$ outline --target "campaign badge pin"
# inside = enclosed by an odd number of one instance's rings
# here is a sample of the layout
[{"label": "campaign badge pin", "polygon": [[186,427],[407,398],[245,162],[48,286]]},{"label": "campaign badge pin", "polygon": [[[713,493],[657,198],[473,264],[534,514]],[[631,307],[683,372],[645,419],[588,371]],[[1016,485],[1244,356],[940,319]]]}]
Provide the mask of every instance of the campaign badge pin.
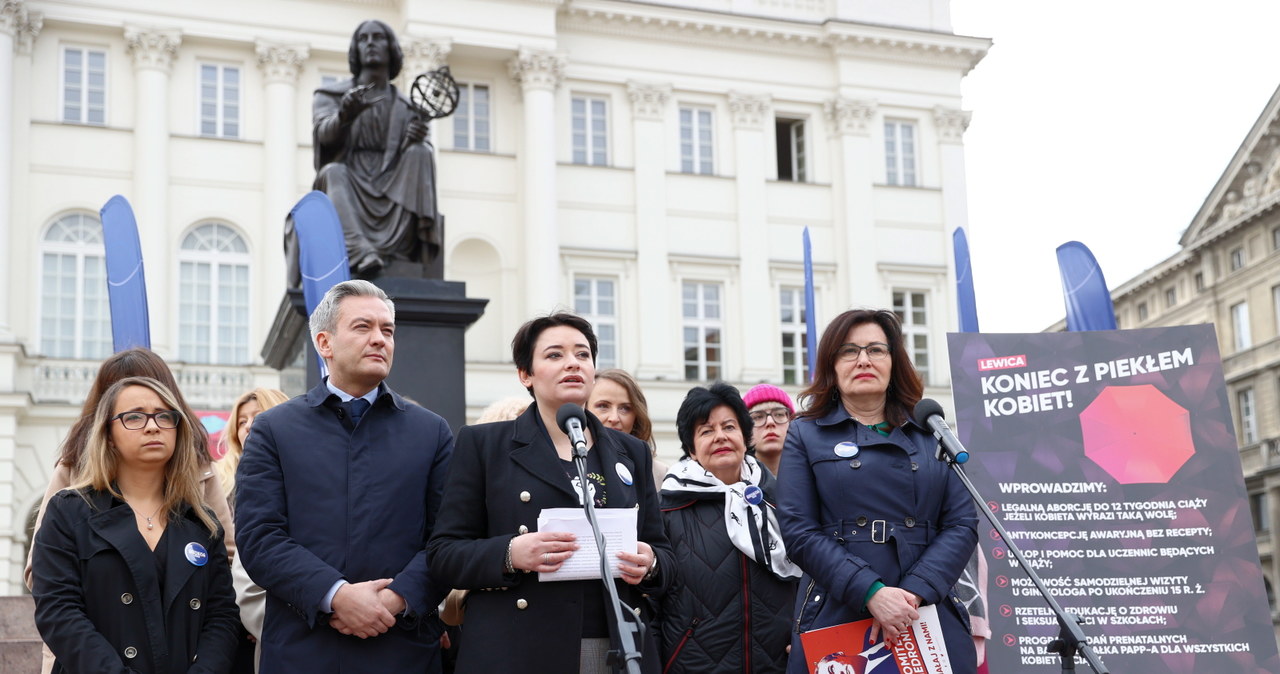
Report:
[{"label": "campaign badge pin", "polygon": [[616,471],[619,477],[623,482],[625,484],[629,486],[633,484],[633,478],[628,468],[619,461],[615,466]]},{"label": "campaign badge pin", "polygon": [[834,452],[837,456],[844,458],[851,458],[855,456],[859,453],[859,448],[855,443],[846,441],[835,445]]},{"label": "campaign badge pin", "polygon": [[744,497],[747,502],[752,505],[759,505],[763,500],[763,493],[760,487],[753,485],[749,485],[745,490]]},{"label": "campaign badge pin", "polygon": [[204,566],[208,561],[208,554],[205,548],[197,542],[189,542],[184,549],[184,554],[188,562],[196,566]]}]

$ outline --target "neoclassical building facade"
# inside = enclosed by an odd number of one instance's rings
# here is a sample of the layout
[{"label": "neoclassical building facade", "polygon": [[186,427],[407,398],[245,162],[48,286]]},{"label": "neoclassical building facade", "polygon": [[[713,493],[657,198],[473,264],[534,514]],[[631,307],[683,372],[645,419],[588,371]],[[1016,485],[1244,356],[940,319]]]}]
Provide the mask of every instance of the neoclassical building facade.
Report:
[{"label": "neoclassical building facade", "polygon": [[[1273,620],[1280,619],[1273,589],[1280,578],[1280,550],[1272,528],[1280,519],[1280,207],[1280,92],[1278,88],[1180,239],[1180,251],[1120,285],[1111,293],[1120,329],[1208,323],[1215,324],[1240,452]],[[1050,329],[1064,329],[1063,322]]]},{"label": "neoclassical building facade", "polygon": [[469,296],[490,298],[486,313],[467,333],[467,406],[470,419],[493,400],[524,393],[515,378],[507,346],[518,325],[535,315],[565,306],[591,318],[602,338],[601,365],[624,367],[641,380],[657,423],[659,455],[676,458],[674,414],[688,387],[719,377],[743,387],[766,380],[798,391],[805,375],[802,232],[812,235],[818,325],[853,305],[896,308],[932,397],[950,400],[944,335],[956,325],[950,233],[967,222],[960,80],[985,56],[990,40],[953,34],[947,0],[852,3],[833,0],[466,0],[322,0],[306,3],[227,0],[214,5],[153,0],[0,0],[0,430],[0,595],[20,592],[28,520],[46,485],[59,443],[74,418],[99,361],[111,351],[98,211],[113,194],[126,195],[137,214],[146,269],[153,348],[173,364],[187,398],[202,410],[225,410],[236,395],[258,384],[300,392],[299,372],[266,368],[261,353],[284,289],[283,217],[312,184],[311,97],[322,83],[348,77],[347,46],[360,21],[377,17],[395,28],[405,52],[404,84],[446,63],[461,86],[458,111],[431,124],[445,231],[445,278],[466,282]]}]

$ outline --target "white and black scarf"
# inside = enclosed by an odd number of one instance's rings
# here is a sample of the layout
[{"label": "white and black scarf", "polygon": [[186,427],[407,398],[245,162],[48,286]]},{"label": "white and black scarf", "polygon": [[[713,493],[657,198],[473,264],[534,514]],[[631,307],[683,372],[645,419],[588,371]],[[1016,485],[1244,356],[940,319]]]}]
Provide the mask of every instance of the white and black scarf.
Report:
[{"label": "white and black scarf", "polygon": [[728,486],[690,457],[685,457],[669,469],[662,485],[663,493],[698,495],[724,493],[724,520],[728,536],[734,546],[781,579],[798,578],[802,575],[801,569],[787,558],[774,507],[766,501],[759,485],[762,478],[762,470],[754,457],[744,456],[740,481]]}]

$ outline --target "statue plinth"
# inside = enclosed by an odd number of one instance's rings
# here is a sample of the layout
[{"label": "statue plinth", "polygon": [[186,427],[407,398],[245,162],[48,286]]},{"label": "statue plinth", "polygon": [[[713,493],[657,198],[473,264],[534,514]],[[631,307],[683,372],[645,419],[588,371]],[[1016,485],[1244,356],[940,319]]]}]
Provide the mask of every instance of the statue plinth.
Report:
[{"label": "statue plinth", "polygon": [[[455,433],[466,422],[465,369],[465,330],[483,315],[488,299],[466,298],[465,283],[435,279],[383,275],[370,280],[386,292],[395,304],[395,351],[388,385],[401,394],[444,417]],[[293,362],[301,348],[306,350],[307,387],[311,388],[320,383],[316,354],[310,339],[303,295],[301,289],[290,289],[285,293],[266,342],[261,353],[267,365],[281,371]],[[396,271],[394,264],[388,271]]]}]

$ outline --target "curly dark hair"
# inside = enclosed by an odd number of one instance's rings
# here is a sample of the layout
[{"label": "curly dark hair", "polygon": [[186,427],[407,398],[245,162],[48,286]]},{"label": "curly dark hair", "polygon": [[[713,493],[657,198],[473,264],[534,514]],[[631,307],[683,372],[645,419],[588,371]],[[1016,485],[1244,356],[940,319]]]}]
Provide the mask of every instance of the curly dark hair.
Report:
[{"label": "curly dark hair", "polygon": [[882,328],[887,338],[891,356],[890,380],[886,393],[885,415],[887,420],[895,426],[900,426],[910,419],[914,405],[923,397],[923,384],[909,357],[898,316],[890,310],[857,309],[845,311],[830,322],[823,332],[818,348],[813,382],[800,395],[808,400],[807,409],[797,416],[808,418],[823,418],[840,404],[840,393],[835,368],[838,352],[850,330],[861,324],[875,323]]},{"label": "curly dark hair", "polygon": [[754,425],[750,417],[750,413],[742,399],[738,389],[722,381],[717,381],[706,387],[698,386],[689,390],[678,411],[676,422],[681,448],[685,456],[694,456],[693,440],[694,430],[708,419],[713,411],[720,406],[728,406],[736,418],[743,433],[745,445],[750,449],[753,445],[753,433]]}]

